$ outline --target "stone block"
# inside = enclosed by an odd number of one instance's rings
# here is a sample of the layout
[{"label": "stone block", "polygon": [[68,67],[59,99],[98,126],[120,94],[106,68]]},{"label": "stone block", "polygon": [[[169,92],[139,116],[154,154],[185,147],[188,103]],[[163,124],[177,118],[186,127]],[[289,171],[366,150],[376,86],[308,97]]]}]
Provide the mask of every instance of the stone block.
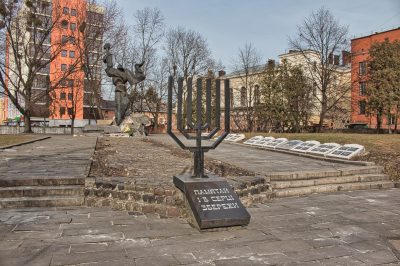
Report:
[{"label": "stone block", "polygon": [[141,206],[141,211],[146,214],[149,213],[154,213],[155,211],[155,207],[154,205],[146,204]]}]

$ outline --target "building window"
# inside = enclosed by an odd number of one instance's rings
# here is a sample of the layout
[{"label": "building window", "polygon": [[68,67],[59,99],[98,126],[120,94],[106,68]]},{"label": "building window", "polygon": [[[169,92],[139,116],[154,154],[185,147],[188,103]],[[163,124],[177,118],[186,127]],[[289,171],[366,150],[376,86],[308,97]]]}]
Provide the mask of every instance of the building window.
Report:
[{"label": "building window", "polygon": [[62,43],[65,44],[67,43],[69,38],[67,37],[69,36],[63,35],[62,36]]},{"label": "building window", "polygon": [[360,82],[359,87],[359,95],[361,96],[365,96],[366,92],[366,83],[364,82]]},{"label": "building window", "polygon": [[69,64],[69,70],[72,71],[76,68],[75,67],[72,63],[70,66]]},{"label": "building window", "polygon": [[71,58],[75,58],[75,51],[70,51],[69,54],[70,59]]},{"label": "building window", "polygon": [[66,115],[65,114],[65,110],[66,112],[65,107],[60,107],[60,116]]},{"label": "building window", "polygon": [[63,14],[68,15],[69,13],[69,8],[68,7],[64,7],[63,10]]},{"label": "building window", "polygon": [[396,123],[397,116],[395,115],[390,114],[389,116],[388,123],[389,121],[389,125],[395,125]]},{"label": "building window", "polygon": [[364,101],[360,101],[359,104],[359,114],[361,115],[365,115],[366,113],[366,102]]},{"label": "building window", "polygon": [[359,75],[365,75],[367,70],[366,67],[366,62],[359,62]]},{"label": "building window", "polygon": [[75,29],[76,31],[76,23],[70,23],[70,29],[74,31]]},{"label": "building window", "polygon": [[71,16],[77,16],[77,10],[75,9],[71,9]]},{"label": "building window", "polygon": [[70,87],[74,87],[74,80],[70,80],[72,79],[68,80],[68,86]]},{"label": "building window", "polygon": [[70,36],[69,39],[71,43],[75,44],[76,40],[77,39],[73,36]]},{"label": "building window", "polygon": [[242,87],[240,91],[240,100],[241,106],[246,106],[246,100],[247,96],[246,89],[245,87]]},{"label": "building window", "polygon": [[68,28],[68,24],[69,24],[67,20],[62,20],[61,25],[63,29],[67,29]]},{"label": "building window", "polygon": [[[66,93],[61,93],[60,96],[60,100],[65,100],[66,98]],[[65,110],[64,108],[64,112],[65,114]]]},{"label": "building window", "polygon": [[62,58],[63,57],[67,57],[67,51],[66,50],[62,50],[61,53]]},{"label": "building window", "polygon": [[67,83],[68,82],[64,79],[60,81],[60,85],[63,87],[66,87]]},{"label": "building window", "polygon": [[73,115],[73,108],[68,108],[68,115]]},{"label": "building window", "polygon": [[68,93],[68,100],[72,101],[73,99],[73,94],[72,93]]},{"label": "building window", "polygon": [[61,64],[61,69],[62,71],[66,71],[67,69],[67,64]]}]

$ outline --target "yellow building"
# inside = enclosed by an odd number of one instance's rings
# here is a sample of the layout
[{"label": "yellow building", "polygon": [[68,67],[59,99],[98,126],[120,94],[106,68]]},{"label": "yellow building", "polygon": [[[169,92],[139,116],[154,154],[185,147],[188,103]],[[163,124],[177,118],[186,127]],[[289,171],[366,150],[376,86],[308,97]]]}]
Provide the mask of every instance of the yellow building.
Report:
[{"label": "yellow building", "polygon": [[[234,72],[227,75],[223,72],[220,72],[220,77],[223,76],[230,79],[231,95],[232,130],[242,131],[246,128],[253,131],[258,129],[256,120],[254,116],[254,102],[261,101],[260,96],[260,91],[262,84],[262,80],[266,70],[266,66],[262,65],[245,71]],[[332,72],[334,76],[329,96],[332,101],[328,104],[335,107],[330,108],[325,117],[324,123],[324,127],[329,128],[343,128],[349,123],[350,117],[350,111],[351,75],[350,62],[343,57],[343,63],[339,64],[339,56],[332,56],[331,68],[335,70]],[[303,70],[306,76],[312,80],[312,77],[316,75],[316,70],[314,67],[309,68],[305,56],[301,52],[295,51],[290,51],[287,53],[279,55],[279,65],[284,61],[293,66],[300,66]],[[318,125],[320,118],[322,93],[315,88],[313,95],[313,107],[309,121],[309,125]],[[314,51],[306,51],[308,60],[315,62],[315,68],[317,68],[320,61],[320,57],[318,53]],[[275,60],[268,60],[269,67],[275,68]],[[247,125],[250,120],[251,126]]]}]

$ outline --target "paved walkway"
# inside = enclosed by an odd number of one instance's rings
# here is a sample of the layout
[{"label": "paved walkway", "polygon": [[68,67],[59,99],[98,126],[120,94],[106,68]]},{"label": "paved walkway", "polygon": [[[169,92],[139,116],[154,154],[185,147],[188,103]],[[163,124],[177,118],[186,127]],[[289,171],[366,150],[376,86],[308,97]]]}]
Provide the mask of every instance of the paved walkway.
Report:
[{"label": "paved walkway", "polygon": [[53,136],[51,138],[44,140],[0,151],[0,179],[15,179],[31,177],[80,177],[86,174],[86,168],[88,164],[96,143],[96,137]]},{"label": "paved walkway", "polygon": [[[238,145],[227,143],[221,143],[217,149],[205,153],[205,156],[211,158],[223,161],[248,170],[258,173],[296,172],[299,171],[314,171],[325,170],[323,171],[346,169],[355,167],[354,165],[336,162],[332,162],[294,155],[255,148],[242,145]],[[165,135],[150,135],[150,138],[179,147],[169,136],[164,134]]]},{"label": "paved walkway", "polygon": [[190,227],[183,219],[160,219],[155,216],[131,215],[125,212],[99,208],[23,209],[0,210],[0,265],[158,265],[303,265],[399,265],[395,247],[400,248],[400,235],[400,189],[383,191],[352,192],[326,195],[315,195],[307,197],[281,199],[265,205],[260,205],[249,209],[253,219],[248,227],[232,229],[228,231],[200,232]]}]

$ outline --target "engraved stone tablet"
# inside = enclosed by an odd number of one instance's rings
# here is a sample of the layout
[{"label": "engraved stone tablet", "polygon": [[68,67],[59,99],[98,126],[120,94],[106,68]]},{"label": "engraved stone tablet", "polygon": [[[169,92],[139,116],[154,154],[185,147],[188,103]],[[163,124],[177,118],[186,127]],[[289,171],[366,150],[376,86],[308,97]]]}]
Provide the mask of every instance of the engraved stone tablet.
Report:
[{"label": "engraved stone tablet", "polygon": [[246,225],[250,222],[250,215],[240,201],[228,182],[221,178],[213,176],[209,178],[193,178],[188,175],[184,175],[180,176],[174,176],[173,182],[185,195],[200,229]]}]

